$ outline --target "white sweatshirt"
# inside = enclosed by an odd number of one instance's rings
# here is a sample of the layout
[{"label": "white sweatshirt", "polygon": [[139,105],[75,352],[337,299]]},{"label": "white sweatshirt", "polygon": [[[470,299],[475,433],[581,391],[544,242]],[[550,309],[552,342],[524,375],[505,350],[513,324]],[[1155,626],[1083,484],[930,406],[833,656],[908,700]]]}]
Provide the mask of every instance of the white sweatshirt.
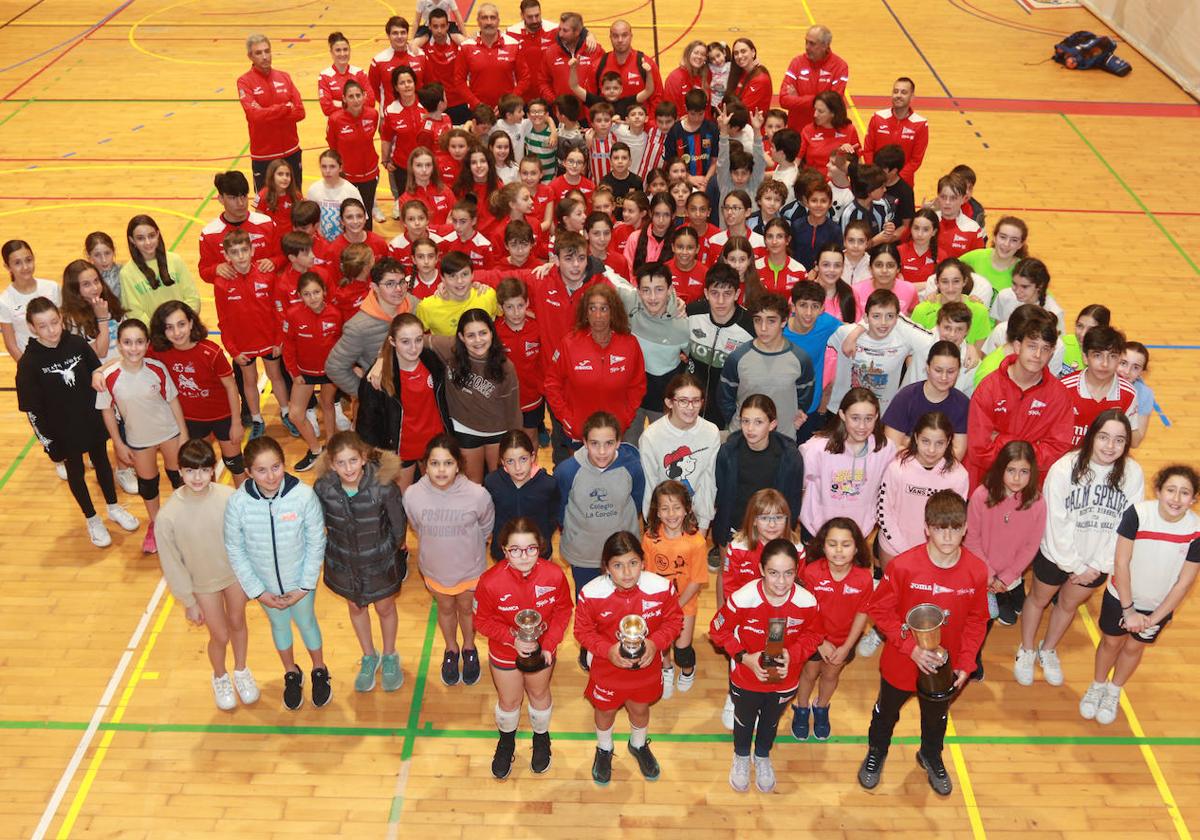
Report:
[{"label": "white sweatshirt", "polygon": [[1081,483],[1071,483],[1071,472],[1081,451],[1073,450],[1064,455],[1049,468],[1044,485],[1044,495],[1047,506],[1046,530],[1040,545],[1041,553],[1064,571],[1071,574],[1079,573],[1090,567],[1106,574],[1113,571],[1117,529],[1126,508],[1144,499],[1144,476],[1140,465],[1130,457],[1126,459],[1123,479],[1120,488],[1111,488],[1107,482],[1111,469],[1092,462]]},{"label": "white sweatshirt", "polygon": [[646,427],[638,443],[646,487],[644,497],[643,514],[648,520],[653,489],[664,480],[672,479],[680,482],[691,491],[693,506],[701,532],[707,529],[714,515],[716,494],[715,461],[721,444],[720,433],[716,425],[701,417],[690,430],[679,430],[665,415]]}]

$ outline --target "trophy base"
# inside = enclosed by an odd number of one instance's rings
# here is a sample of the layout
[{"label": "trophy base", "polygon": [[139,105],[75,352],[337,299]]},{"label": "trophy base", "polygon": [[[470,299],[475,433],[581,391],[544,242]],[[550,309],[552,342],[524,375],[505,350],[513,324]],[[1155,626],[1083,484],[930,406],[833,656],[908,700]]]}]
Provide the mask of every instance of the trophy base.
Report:
[{"label": "trophy base", "polygon": [[[625,659],[636,661],[641,659],[644,656],[646,649],[644,642],[635,651],[631,651],[622,645],[620,648],[620,656]],[[636,669],[641,667],[635,664],[632,669]]]},{"label": "trophy base", "polygon": [[540,650],[536,654],[529,657],[518,656],[515,661],[516,669],[523,673],[536,673],[548,667],[544,659]]},{"label": "trophy base", "polygon": [[956,694],[957,690],[954,684],[954,672],[950,662],[945,662],[932,674],[919,673],[916,686],[918,696],[928,701],[935,702],[947,702]]}]

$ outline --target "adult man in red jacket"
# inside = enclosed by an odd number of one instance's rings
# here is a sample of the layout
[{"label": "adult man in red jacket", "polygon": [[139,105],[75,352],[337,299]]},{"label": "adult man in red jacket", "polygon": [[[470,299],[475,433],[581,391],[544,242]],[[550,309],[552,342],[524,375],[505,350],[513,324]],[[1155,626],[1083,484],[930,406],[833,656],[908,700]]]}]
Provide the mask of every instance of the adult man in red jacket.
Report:
[{"label": "adult man in red jacket", "polygon": [[505,32],[508,36],[517,40],[520,45],[520,59],[528,76],[526,84],[515,92],[527,101],[538,97],[538,72],[541,65],[543,51],[554,43],[557,32],[557,24],[547,24],[543,23],[541,6],[539,0],[521,0],[519,8],[522,19],[521,23],[510,26]]},{"label": "adult man in red jacket", "polygon": [[1024,304],[1010,315],[1006,337],[1013,354],[1003,360],[999,368],[981,381],[971,400],[968,422],[968,449],[966,461],[972,488],[977,487],[1005,444],[1014,440],[1026,441],[1033,446],[1040,474],[1043,478],[1051,464],[1071,448],[1074,426],[1073,402],[1064,386],[1046,368],[1057,342],[1057,322],[1053,315],[1032,304]]},{"label": "adult man in red jacket", "polygon": [[598,86],[598,79],[610,71],[620,73],[622,85],[622,96],[635,96],[646,88],[646,80],[642,66],[643,61],[649,67],[654,83],[654,92],[645,103],[648,114],[653,114],[655,106],[660,98],[663,85],[660,70],[653,58],[632,47],[633,32],[629,22],[619,18],[610,25],[610,40],[613,50],[604,54],[594,74]]},{"label": "adult man in red jacket", "polygon": [[477,16],[480,32],[477,37],[465,40],[461,45],[456,68],[455,85],[465,98],[467,105],[472,108],[482,103],[495,107],[502,95],[524,88],[527,84],[526,68],[519,59],[519,42],[500,31],[500,16],[498,8],[489,2],[479,6]]},{"label": "adult man in red jacket", "polygon": [[270,42],[265,35],[255,33],[246,39],[247,54],[253,66],[237,80],[238,96],[248,123],[255,192],[263,188],[267,168],[272,160],[283,158],[289,162],[296,183],[302,183],[302,157],[296,125],[306,116],[300,93],[287,73],[272,68],[272,54]]},{"label": "adult man in red jacket", "polygon": [[553,43],[544,50],[539,71],[539,90],[541,97],[551,102],[560,95],[574,95],[569,80],[569,58],[574,57],[578,60],[577,71],[580,84],[590,92],[596,93],[596,69],[602,57],[602,50],[590,40],[581,15],[572,11],[561,14],[557,37]]},{"label": "adult man in red jacket", "polygon": [[813,105],[816,95],[826,90],[833,90],[844,96],[849,76],[848,63],[831,51],[832,33],[827,27],[816,25],[807,30],[805,52],[795,57],[790,63],[780,87],[780,105],[788,111],[788,127],[798,132],[813,121]]},{"label": "adult man in red jacket", "polygon": [[891,144],[899,145],[905,154],[905,162],[899,176],[911,186],[914,182],[915,173],[922,163],[928,144],[928,124],[925,118],[912,110],[911,104],[916,85],[909,77],[901,77],[894,82],[892,92],[892,108],[879,110],[872,115],[863,144],[864,160],[872,163],[874,153],[884,146]]}]

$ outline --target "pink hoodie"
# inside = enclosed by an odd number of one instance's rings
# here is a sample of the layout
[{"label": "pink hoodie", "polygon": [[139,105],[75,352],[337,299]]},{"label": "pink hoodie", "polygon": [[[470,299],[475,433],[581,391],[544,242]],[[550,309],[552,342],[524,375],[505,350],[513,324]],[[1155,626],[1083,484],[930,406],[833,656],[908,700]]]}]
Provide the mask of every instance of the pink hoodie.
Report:
[{"label": "pink hoodie", "polygon": [[955,491],[966,500],[968,491],[968,473],[961,463],[956,462],[947,471],[941,463],[930,470],[923,467],[916,458],[898,459],[889,465],[884,475],[879,496],[878,517],[880,526],[879,543],[881,549],[894,556],[925,542],[924,513],[927,500],[937,491],[947,489]]},{"label": "pink hoodie", "polygon": [[486,541],[493,529],[494,507],[490,496],[484,488],[460,474],[446,490],[437,489],[425,475],[403,494],[403,504],[410,523],[419,540],[419,568],[423,576],[446,588],[452,588],[466,581],[478,578],[487,569]]},{"label": "pink hoodie", "polygon": [[823,436],[815,436],[800,446],[805,475],[800,517],[801,523],[808,533],[815,534],[826,521],[837,516],[851,517],[859,526],[864,535],[869,535],[876,525],[878,495],[884,471],[896,459],[896,450],[890,439],[876,452],[874,438],[868,439],[866,455],[854,456],[848,451],[838,454],[826,451],[829,439]]},{"label": "pink hoodie", "polygon": [[991,574],[1010,586],[1029,566],[1038,550],[1046,525],[1047,510],[1044,498],[1040,496],[1025,510],[1019,510],[1019,496],[1009,496],[994,507],[987,507],[988,492],[986,486],[979,486],[971,495],[968,508],[968,524],[964,544],[967,549],[984,560]]}]

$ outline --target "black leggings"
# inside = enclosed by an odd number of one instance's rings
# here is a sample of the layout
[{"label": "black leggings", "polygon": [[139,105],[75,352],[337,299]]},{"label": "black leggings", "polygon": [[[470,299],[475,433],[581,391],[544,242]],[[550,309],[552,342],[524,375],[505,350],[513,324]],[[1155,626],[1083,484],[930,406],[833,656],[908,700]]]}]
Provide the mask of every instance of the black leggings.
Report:
[{"label": "black leggings", "polygon": [[[81,511],[87,519],[95,516],[96,512],[86,483],[83,453],[74,453],[66,456],[64,462],[67,474],[68,485]],[[94,467],[96,478],[107,504],[117,504],[117,497],[112,468],[108,458],[106,440],[100,440],[92,445],[86,453]]]},{"label": "black leggings", "polygon": [[777,734],[778,724],[788,702],[796,692],[759,692],[742,688],[730,683],[730,694],[734,705],[735,717],[733,733],[735,755],[746,757],[751,754],[751,745],[753,740],[755,757],[768,757]]},{"label": "black leggings", "polygon": [[[901,709],[915,693],[897,688],[881,677],[879,694],[874,707],[868,735],[869,747],[886,755],[890,746],[894,728],[899,718]],[[921,718],[921,753],[930,758],[941,756],[947,726],[949,702],[931,702],[917,695]]]}]

